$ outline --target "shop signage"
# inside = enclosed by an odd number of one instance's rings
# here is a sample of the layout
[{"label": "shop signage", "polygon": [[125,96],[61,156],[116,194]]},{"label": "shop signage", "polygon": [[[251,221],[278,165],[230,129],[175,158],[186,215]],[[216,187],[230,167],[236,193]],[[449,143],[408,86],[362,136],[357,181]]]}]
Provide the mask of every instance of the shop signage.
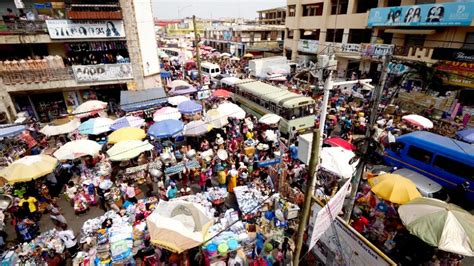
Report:
[{"label": "shop signage", "polygon": [[432,55],[432,59],[444,60],[455,61],[466,62],[470,62],[474,63],[474,50],[462,49],[440,48],[435,48]]},{"label": "shop signage", "polygon": [[347,43],[349,44],[342,44],[342,46],[341,51],[345,53],[360,53],[361,51],[361,44],[353,44]]},{"label": "shop signage", "polygon": [[345,197],[347,195],[349,186],[350,184],[350,180],[347,180],[346,182],[339,190],[329,201],[317,215],[314,224],[309,246],[309,249],[312,249],[321,236],[329,229],[332,223],[336,218],[338,214],[342,209]]},{"label": "shop signage", "polygon": [[413,6],[399,6],[383,8],[375,8],[370,10],[368,21],[368,27],[379,26],[469,26],[472,21],[474,13],[474,2],[465,2],[461,3],[425,4]]},{"label": "shop signage", "polygon": [[137,172],[146,170],[151,169],[161,169],[162,165],[161,161],[155,161],[150,163],[142,165],[141,165],[134,167],[130,167],[125,169],[125,174],[132,174]]},{"label": "shop signage", "polygon": [[197,96],[197,100],[203,100],[209,98],[211,94],[210,91],[209,87],[208,85],[204,85],[199,91],[198,89]]},{"label": "shop signage", "polygon": [[450,85],[463,87],[468,88],[474,88],[474,63],[463,62],[453,61],[445,61],[437,67],[437,70],[441,71],[447,74],[442,76],[444,83]]},{"label": "shop signage", "polygon": [[410,68],[407,66],[403,64],[397,63],[399,64],[393,63],[389,63],[388,68],[388,73],[394,75],[398,76],[403,74],[409,71]]},{"label": "shop signage", "polygon": [[86,82],[109,81],[119,80],[132,79],[132,69],[130,63],[125,63],[123,64],[110,64],[88,65],[76,65],[72,66],[75,78],[78,83]]},{"label": "shop signage", "polygon": [[107,20],[87,21],[79,20],[81,21],[63,20],[46,20],[47,28],[51,39],[83,39],[106,38],[114,38],[125,37],[125,32],[124,28],[123,21],[119,20]]},{"label": "shop signage", "polygon": [[299,40],[298,43],[297,50],[301,52],[313,53],[316,54],[318,50],[319,45],[319,41],[313,40]]},{"label": "shop signage", "polygon": [[281,162],[281,158],[279,157],[277,157],[277,158],[269,160],[263,161],[259,161],[258,163],[258,167],[267,167],[278,164]]},{"label": "shop signage", "polygon": [[374,56],[382,56],[391,55],[393,54],[394,46],[393,44],[370,44],[364,43],[366,44],[361,44],[361,55],[369,57]]},{"label": "shop signage", "polygon": [[195,160],[190,160],[192,161],[187,161],[186,163],[182,162],[179,163],[173,166],[172,166],[165,168],[164,173],[167,175],[171,175],[179,173],[183,171],[185,167],[188,169],[193,169],[200,168],[200,164]]}]

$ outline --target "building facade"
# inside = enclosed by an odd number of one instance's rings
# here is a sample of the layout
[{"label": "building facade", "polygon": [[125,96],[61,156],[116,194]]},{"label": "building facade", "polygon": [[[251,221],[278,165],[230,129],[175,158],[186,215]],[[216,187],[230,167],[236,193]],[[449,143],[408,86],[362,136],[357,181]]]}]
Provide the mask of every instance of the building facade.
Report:
[{"label": "building facade", "polygon": [[258,23],[262,25],[285,25],[286,13],[286,7],[277,7],[279,8],[275,8],[257,11],[259,15],[258,19]]},{"label": "building facade", "polygon": [[154,35],[154,27],[150,0],[112,0],[104,4],[86,0],[70,1],[57,1],[41,3],[26,0],[20,1],[9,0],[0,2],[0,11],[11,10],[3,15],[0,24],[0,112],[5,112],[10,121],[14,120],[17,112],[24,112],[44,123],[70,112],[83,102],[92,99],[102,100],[109,103],[109,107],[117,107],[120,103],[120,91],[129,89],[140,90],[161,86],[160,72],[156,41],[146,37],[150,32]]}]

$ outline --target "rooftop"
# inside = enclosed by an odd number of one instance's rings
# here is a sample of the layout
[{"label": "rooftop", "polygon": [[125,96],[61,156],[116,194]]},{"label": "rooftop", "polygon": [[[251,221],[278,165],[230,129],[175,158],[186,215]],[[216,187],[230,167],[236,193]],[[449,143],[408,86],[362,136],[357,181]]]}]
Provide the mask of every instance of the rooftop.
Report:
[{"label": "rooftop", "polygon": [[269,9],[259,10],[256,12],[261,13],[276,11],[286,11],[287,7],[286,9],[286,6],[282,6],[284,7],[278,7]]}]

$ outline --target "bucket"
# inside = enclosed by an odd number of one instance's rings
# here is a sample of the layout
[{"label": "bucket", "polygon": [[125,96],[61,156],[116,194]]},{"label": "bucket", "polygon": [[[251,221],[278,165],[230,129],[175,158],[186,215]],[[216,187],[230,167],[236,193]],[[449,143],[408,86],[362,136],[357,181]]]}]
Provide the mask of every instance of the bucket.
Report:
[{"label": "bucket", "polygon": [[217,255],[217,248],[218,248],[216,244],[210,243],[212,244],[207,245],[206,249],[209,256],[213,256]]},{"label": "bucket", "polygon": [[225,255],[226,253],[229,249],[228,245],[226,243],[222,243],[218,245],[218,248],[217,248],[220,255]]},{"label": "bucket", "polygon": [[236,250],[238,248],[239,244],[237,240],[233,239],[229,239],[227,242],[227,243],[229,250]]}]

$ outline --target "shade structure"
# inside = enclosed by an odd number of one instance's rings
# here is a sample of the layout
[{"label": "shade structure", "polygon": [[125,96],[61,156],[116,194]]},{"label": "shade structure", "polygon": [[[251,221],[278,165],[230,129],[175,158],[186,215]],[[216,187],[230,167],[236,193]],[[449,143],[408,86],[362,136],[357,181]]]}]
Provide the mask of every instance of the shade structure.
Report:
[{"label": "shade structure", "polygon": [[39,131],[43,134],[47,136],[52,136],[64,134],[67,134],[77,129],[81,124],[79,120],[78,119],[74,119],[64,124],[58,125],[47,125]]},{"label": "shade structure", "polygon": [[321,162],[320,167],[343,178],[347,179],[352,177],[355,172],[357,163],[350,164],[351,159],[353,159],[355,155],[352,151],[349,151],[340,147],[326,147],[321,150]]},{"label": "shade structure", "polygon": [[79,118],[82,118],[97,114],[105,110],[107,106],[107,103],[105,102],[100,101],[96,100],[89,100],[80,105],[73,111],[73,115],[74,115]]},{"label": "shade structure", "polygon": [[168,86],[172,88],[182,86],[187,87],[192,86],[189,83],[183,80],[173,80]]},{"label": "shade structure", "polygon": [[183,102],[185,102],[191,100],[187,97],[182,95],[178,95],[178,96],[169,97],[168,99],[168,103],[174,106],[176,106]]},{"label": "shade structure", "polygon": [[101,134],[107,132],[111,130],[111,128],[110,128],[114,121],[108,118],[99,117],[97,118],[90,119],[81,124],[78,129],[81,134],[88,135],[96,135]]},{"label": "shade structure", "polygon": [[205,122],[210,124],[211,125],[215,128],[221,128],[228,124],[229,123],[227,117],[222,115],[217,109],[210,109],[205,115],[204,120]]},{"label": "shade structure", "polygon": [[427,129],[433,128],[433,123],[427,118],[419,115],[413,114],[409,115],[407,115],[402,117],[402,119],[411,124],[422,128]]},{"label": "shade structure", "polygon": [[258,121],[261,123],[269,125],[272,124],[278,124],[281,119],[281,117],[275,114],[269,113],[271,114],[267,114],[261,117]]},{"label": "shade structure", "polygon": [[169,119],[173,119],[178,120],[181,118],[181,114],[177,108],[171,107],[163,107],[155,112],[153,115],[153,120],[156,122]]},{"label": "shade structure", "polygon": [[26,128],[24,125],[8,124],[6,125],[1,125],[0,128],[0,138],[9,137],[11,137],[19,134],[23,132]]},{"label": "shade structure", "polygon": [[12,184],[20,182],[27,182],[33,180],[51,173],[56,168],[57,164],[57,159],[51,156],[47,155],[35,155],[31,156],[26,156],[14,162],[10,165],[0,171],[0,176],[6,179],[8,183]]},{"label": "shade structure", "polygon": [[223,115],[227,117],[235,118],[240,119],[244,119],[246,115],[245,111],[240,107],[238,105],[231,103],[227,102],[218,106],[217,110]]},{"label": "shade structure", "polygon": [[123,141],[116,144],[110,148],[107,152],[108,155],[111,161],[123,161],[132,159],[138,156],[143,152],[151,150],[155,147],[147,141],[133,140],[129,140],[127,141]]},{"label": "shade structure", "polygon": [[355,145],[354,145],[343,139],[339,137],[329,137],[324,140],[324,143],[329,145],[333,147],[339,147],[343,148],[347,150],[353,151],[356,149]]},{"label": "shade structure", "polygon": [[83,139],[84,140],[79,140],[71,141],[62,146],[52,154],[59,160],[71,160],[79,158],[83,156],[93,156],[99,153],[102,147],[101,145],[96,142],[91,140],[87,140]]},{"label": "shade structure", "polygon": [[199,112],[202,110],[202,105],[195,101],[191,100],[185,102],[183,102],[178,105],[178,111],[184,114],[191,114]]},{"label": "shade structure", "polygon": [[473,142],[474,144],[474,128],[468,128],[457,132],[456,135],[458,138],[464,141],[472,144]]},{"label": "shade structure", "polygon": [[117,130],[122,128],[131,127],[139,128],[144,125],[145,121],[145,120],[139,117],[133,116],[127,116],[123,117],[116,119],[110,127],[113,130]]},{"label": "shade structure", "polygon": [[185,125],[183,131],[183,135],[188,136],[200,136],[205,134],[209,132],[212,128],[213,127],[201,120],[195,120],[197,121],[192,121]]},{"label": "shade structure", "polygon": [[178,200],[160,201],[153,213],[146,219],[147,225],[150,235],[150,239],[152,243],[158,245],[171,251],[179,253],[201,245],[204,241],[209,228],[213,223],[213,219],[208,215],[203,207],[195,203]]},{"label": "shade structure", "polygon": [[56,126],[65,124],[73,120],[73,118],[68,117],[64,117],[62,118],[58,118],[51,121],[50,124]]},{"label": "shade structure", "polygon": [[122,141],[135,140],[141,140],[145,138],[146,134],[144,130],[139,128],[127,127],[129,128],[122,128],[115,131],[108,136],[108,143],[114,144]]},{"label": "shade structure", "polygon": [[231,54],[227,53],[223,53],[219,55],[222,57],[231,57]]},{"label": "shade structure", "polygon": [[246,53],[246,55],[245,53],[243,57],[246,58],[253,58],[254,56],[254,55],[250,53]]},{"label": "shade structure", "polygon": [[474,216],[460,207],[437,199],[429,198],[417,198],[398,208],[399,215],[403,223],[410,233],[418,237],[428,244],[442,250],[466,256],[474,256]]},{"label": "shade structure", "polygon": [[228,91],[223,89],[217,89],[219,90],[215,90],[212,94],[212,96],[220,98],[227,98],[231,96],[231,92]]},{"label": "shade structure", "polygon": [[397,204],[404,204],[414,199],[421,197],[420,193],[417,189],[415,184],[411,180],[404,177],[400,175],[394,174],[385,174],[369,179],[369,183],[372,187],[372,191],[378,196],[383,199]]},{"label": "shade structure", "polygon": [[183,130],[184,126],[183,122],[178,120],[170,119],[166,119],[168,120],[163,120],[155,123],[150,127],[148,131],[147,134],[156,138],[164,138],[171,137],[179,133]]}]

